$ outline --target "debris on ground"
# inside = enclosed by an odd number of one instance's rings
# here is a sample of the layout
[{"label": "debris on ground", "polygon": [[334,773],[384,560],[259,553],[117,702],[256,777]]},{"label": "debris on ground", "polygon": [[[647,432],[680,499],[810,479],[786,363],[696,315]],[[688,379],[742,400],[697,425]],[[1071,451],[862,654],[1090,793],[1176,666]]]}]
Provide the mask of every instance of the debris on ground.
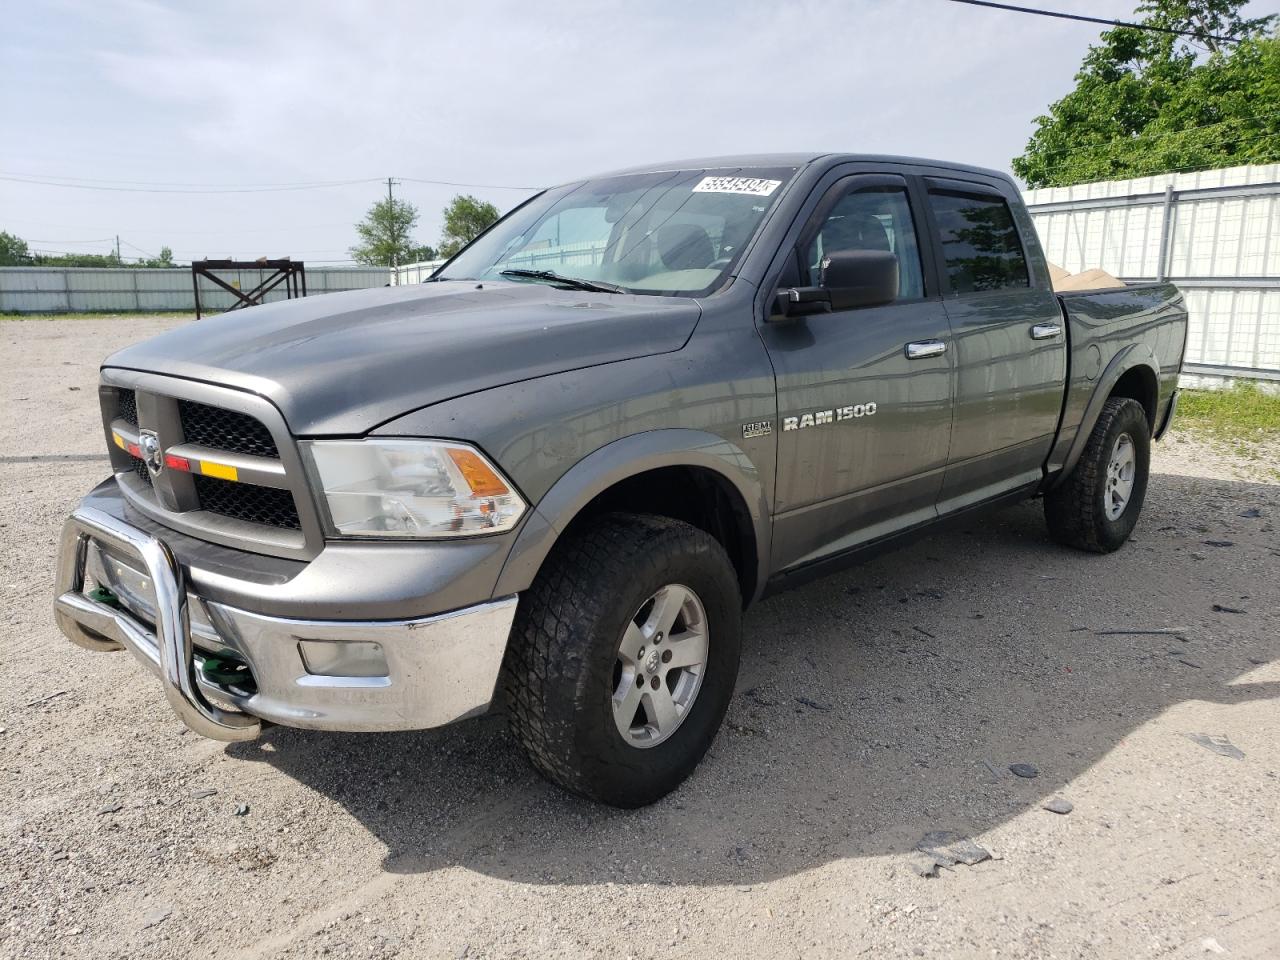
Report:
[{"label": "debris on ground", "polygon": [[936,867],[953,867],[958,864],[973,865],[993,858],[991,852],[973,840],[950,831],[930,831],[916,844],[916,853],[923,854],[925,858],[932,858],[935,866],[932,873],[926,870],[923,859],[913,854],[909,862],[913,870],[922,876],[933,876],[936,872]]},{"label": "debris on ground", "polygon": [[31,701],[26,704],[27,707],[33,707],[41,705],[67,693],[67,690],[58,690],[41,698]]},{"label": "debris on ground", "polygon": [[1227,540],[1206,540],[1202,541],[1204,545],[1221,548],[1234,546],[1234,542]]},{"label": "debris on ground", "polygon": [[1166,635],[1180,635],[1186,632],[1185,628],[1158,628],[1154,629],[1108,629],[1095,631],[1096,635],[1103,636],[1134,636],[1149,635],[1153,636]]},{"label": "debris on ground", "polygon": [[1246,614],[1247,610],[1227,606],[1216,603],[1212,605],[1213,612],[1217,612],[1235,614]]},{"label": "debris on ground", "polygon": [[216,795],[218,791],[213,788],[204,788],[192,791],[190,795],[192,799],[202,799]]},{"label": "debris on ground", "polygon": [[938,871],[941,864],[935,856],[920,851],[916,851],[907,857],[908,868],[918,876],[926,878],[933,878],[938,876]]},{"label": "debris on ground", "polygon": [[97,813],[99,815],[112,814],[120,811],[123,807],[122,803],[117,802],[117,803],[106,804],[98,808]]},{"label": "debris on ground", "polygon": [[166,905],[157,907],[149,911],[143,918],[142,929],[146,929],[156,926],[161,923],[171,915],[172,911],[172,907]]},{"label": "debris on ground", "polygon": [[234,815],[238,817],[243,817],[248,815],[250,809],[248,804],[242,803],[235,808]]},{"label": "debris on ground", "polygon": [[821,711],[830,711],[831,706],[819,703],[809,698],[803,696],[795,697],[796,702],[809,708]]},{"label": "debris on ground", "polygon": [[1238,516],[1245,518],[1258,518],[1262,516],[1261,510],[1255,507],[1250,507],[1239,513]]},{"label": "debris on ground", "polygon": [[1188,733],[1184,735],[1189,739],[1214,753],[1233,759],[1243,760],[1246,756],[1241,750],[1231,743],[1225,735],[1218,736],[1196,733]]},{"label": "debris on ground", "polygon": [[1014,763],[1009,768],[1010,772],[1021,778],[1030,779],[1038,777],[1039,773],[1038,769],[1033,765],[1026,763]]},{"label": "debris on ground", "polygon": [[1072,812],[1074,808],[1073,804],[1064,798],[1060,797],[1053,797],[1048,800],[1042,805],[1042,809],[1060,815],[1066,815]]}]

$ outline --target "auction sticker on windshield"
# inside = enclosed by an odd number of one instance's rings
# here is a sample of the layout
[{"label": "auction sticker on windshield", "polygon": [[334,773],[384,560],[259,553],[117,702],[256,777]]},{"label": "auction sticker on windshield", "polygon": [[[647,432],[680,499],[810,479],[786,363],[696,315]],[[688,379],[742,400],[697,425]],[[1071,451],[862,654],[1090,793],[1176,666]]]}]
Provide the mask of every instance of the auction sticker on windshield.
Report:
[{"label": "auction sticker on windshield", "polygon": [[759,196],[770,196],[781,184],[781,180],[739,177],[718,177],[712,176],[703,178],[698,184],[693,187],[693,192],[743,194]]}]

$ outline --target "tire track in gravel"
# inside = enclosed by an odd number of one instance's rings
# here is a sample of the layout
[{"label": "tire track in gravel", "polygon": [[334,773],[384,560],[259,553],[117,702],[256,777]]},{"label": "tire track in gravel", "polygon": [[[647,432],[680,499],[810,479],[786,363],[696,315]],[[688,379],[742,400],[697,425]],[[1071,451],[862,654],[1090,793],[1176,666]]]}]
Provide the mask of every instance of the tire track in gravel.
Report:
[{"label": "tire track in gravel", "polygon": [[[312,936],[325,927],[376,902],[405,883],[430,881],[430,873],[424,874],[436,860],[420,855],[398,857],[395,862],[401,869],[394,873],[385,869],[329,903],[312,911],[294,923],[289,929],[260,941],[231,955],[234,960],[268,960],[305,937]],[[464,817],[439,835],[438,853],[446,853],[469,835],[489,833],[488,829],[510,820],[518,809],[538,800],[536,794],[508,793],[508,799],[496,802],[471,816]]]}]

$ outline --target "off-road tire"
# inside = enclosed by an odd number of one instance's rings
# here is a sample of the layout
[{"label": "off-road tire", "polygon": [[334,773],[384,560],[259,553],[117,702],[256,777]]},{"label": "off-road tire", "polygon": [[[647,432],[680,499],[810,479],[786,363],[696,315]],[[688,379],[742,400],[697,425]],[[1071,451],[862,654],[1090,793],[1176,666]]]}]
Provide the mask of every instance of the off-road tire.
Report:
[{"label": "off-road tire", "polygon": [[[650,515],[609,514],[592,521],[554,549],[531,587],[522,593],[504,664],[502,685],[510,728],[535,768],[549,780],[571,791],[614,806],[631,808],[653,803],[677,787],[696,767],[717,733],[732,696],[739,662],[742,603],[736,573],[722,546],[706,532],[680,521]],[[628,622],[655,591],[674,582],[694,590],[705,610],[709,644],[705,671],[695,699],[670,738],[643,750],[627,742],[613,719],[614,670],[618,647]]]},{"label": "off-road tire", "polygon": [[[1136,400],[1125,398],[1110,398],[1106,403],[1090,435],[1083,454],[1069,475],[1044,497],[1044,511],[1050,534],[1058,543],[1097,553],[1114,552],[1128,540],[1139,518],[1148,482],[1150,453],[1150,428],[1144,409]],[[1104,500],[1106,493],[1107,470],[1118,439],[1124,433],[1133,440],[1136,466],[1132,492],[1122,513],[1114,520],[1108,518]]]}]

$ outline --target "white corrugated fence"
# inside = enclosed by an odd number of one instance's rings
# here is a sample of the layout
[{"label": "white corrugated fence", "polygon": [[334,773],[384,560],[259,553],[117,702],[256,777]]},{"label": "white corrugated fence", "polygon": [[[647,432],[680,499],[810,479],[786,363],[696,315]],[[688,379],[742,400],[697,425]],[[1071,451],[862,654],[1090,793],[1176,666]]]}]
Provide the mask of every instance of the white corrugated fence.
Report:
[{"label": "white corrugated fence", "polygon": [[1185,295],[1191,319],[1185,369],[1191,374],[1280,380],[1280,163],[1026,191],[1025,197],[1049,260],[1073,273],[1099,267],[1126,281],[1166,279],[1176,283]]},{"label": "white corrugated fence", "polygon": [[[190,268],[128,268],[0,267],[0,313],[125,312],[195,311],[195,299]],[[326,267],[306,269],[307,295],[388,285],[388,270],[379,267]],[[227,310],[236,300],[231,294],[202,279],[201,284],[202,308],[207,311]],[[217,271],[220,278],[247,293],[272,272],[268,270]],[[265,300],[269,303],[287,297],[283,284],[267,293]]]}]

